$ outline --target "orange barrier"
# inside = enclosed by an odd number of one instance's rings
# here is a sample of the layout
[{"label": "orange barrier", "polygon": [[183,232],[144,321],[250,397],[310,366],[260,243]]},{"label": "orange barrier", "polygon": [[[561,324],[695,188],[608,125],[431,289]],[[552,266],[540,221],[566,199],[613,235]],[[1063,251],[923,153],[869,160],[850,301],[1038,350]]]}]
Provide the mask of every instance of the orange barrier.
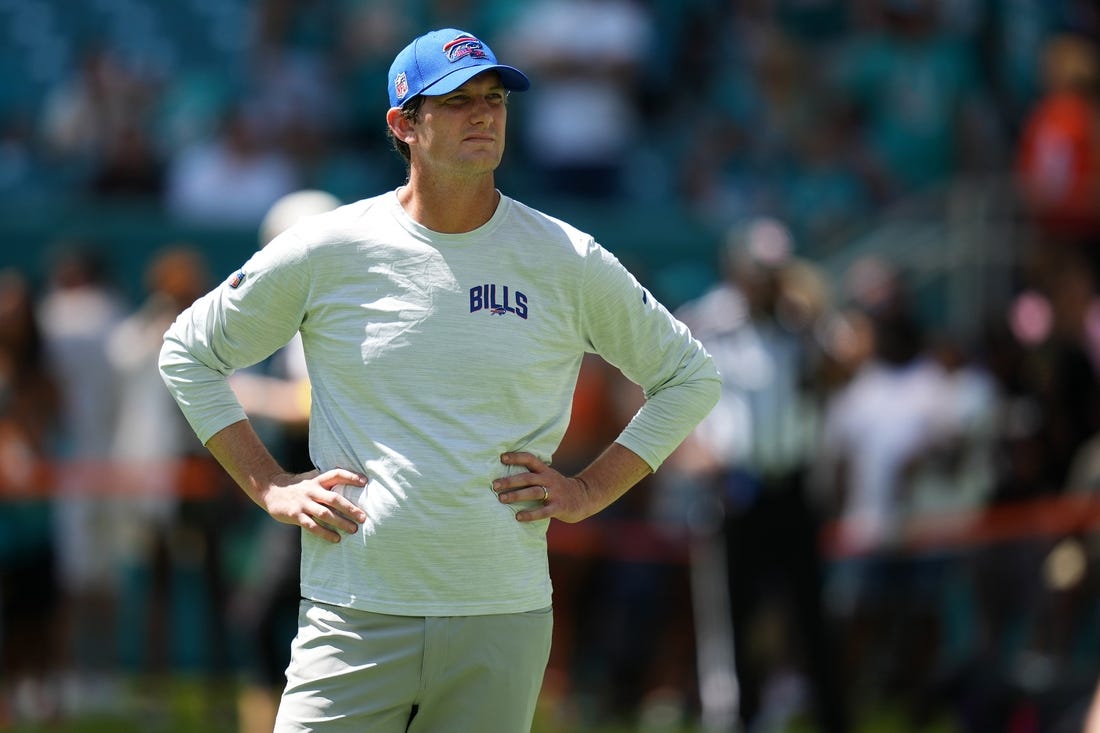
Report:
[{"label": "orange barrier", "polygon": [[[918,554],[936,551],[954,551],[1011,541],[1053,539],[1100,530],[1100,495],[1075,492],[1061,495],[1006,503],[968,512],[949,512],[930,514],[909,519],[902,527],[897,548],[903,552]],[[822,546],[826,556],[838,559],[861,553],[844,542],[844,524],[838,522],[827,525],[822,534]]]},{"label": "orange barrier", "polygon": [[150,485],[156,485],[162,494],[166,489],[183,499],[197,500],[210,499],[233,483],[226,473],[211,457],[195,456],[181,459],[127,462],[96,460],[78,460],[30,463],[16,467],[9,465],[0,467],[0,501],[43,499],[58,495],[107,496],[137,495],[149,490]]},{"label": "orange barrier", "polygon": [[[969,512],[947,512],[910,518],[901,527],[893,550],[911,554],[959,551],[1011,541],[1053,539],[1100,530],[1100,495],[1074,492],[1061,495],[1008,503]],[[101,461],[65,461],[50,463],[30,463],[16,471],[9,465],[0,468],[0,501],[43,500],[60,493],[102,496],[140,494],[152,484],[171,487],[182,500],[208,500],[227,490],[236,490],[231,480],[211,457],[195,456],[180,460],[124,463]],[[582,557],[608,557],[627,562],[686,563],[689,556],[689,536],[683,526],[642,520],[595,517],[579,524],[552,523],[547,542],[551,553]],[[820,537],[823,556],[836,561],[865,553],[847,542],[844,523],[838,521],[824,525]],[[163,480],[166,474],[173,474],[168,484]]]},{"label": "orange barrier", "polygon": [[637,520],[602,518],[598,516],[580,523],[572,524],[553,521],[548,532],[548,546],[551,553],[577,557],[603,557],[625,562],[668,564],[683,564],[688,561],[689,551],[687,536],[680,526],[664,527],[659,523]]},{"label": "orange barrier", "polygon": [[[1100,495],[1073,493],[1064,495],[1009,503],[968,512],[943,512],[911,518],[902,525],[893,551],[914,555],[941,552],[961,551],[1006,542],[1060,538],[1100,530]],[[607,556],[626,561],[678,563],[687,561],[689,554],[689,538],[682,528],[638,520],[602,519],[598,517],[579,524],[552,524],[548,537],[550,551],[575,556]],[[837,561],[866,554],[866,550],[848,544],[843,520],[826,523],[821,532],[820,544],[825,559]]]}]

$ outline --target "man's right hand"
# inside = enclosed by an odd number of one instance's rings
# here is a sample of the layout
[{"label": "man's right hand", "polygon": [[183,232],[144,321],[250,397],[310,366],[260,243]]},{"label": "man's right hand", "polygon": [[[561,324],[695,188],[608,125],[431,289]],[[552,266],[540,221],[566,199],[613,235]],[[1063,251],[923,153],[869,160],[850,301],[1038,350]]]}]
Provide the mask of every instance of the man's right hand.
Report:
[{"label": "man's right hand", "polygon": [[300,526],[313,535],[332,543],[339,543],[343,534],[354,534],[367,517],[366,512],[335,489],[342,485],[364,487],[369,479],[354,472],[343,469],[332,469],[322,473],[316,470],[303,474],[280,474],[274,477],[268,487],[259,498],[264,509],[275,519],[284,523]]},{"label": "man's right hand", "polygon": [[302,474],[288,474],[275,460],[260,440],[248,419],[242,419],[227,426],[210,437],[206,444],[212,455],[253,501],[280,522],[299,526],[317,537],[337,544],[344,533],[353,534],[367,517],[364,511],[335,489],[343,485],[362,487],[369,483],[367,478],[355,472],[339,468],[321,472],[317,470]]}]

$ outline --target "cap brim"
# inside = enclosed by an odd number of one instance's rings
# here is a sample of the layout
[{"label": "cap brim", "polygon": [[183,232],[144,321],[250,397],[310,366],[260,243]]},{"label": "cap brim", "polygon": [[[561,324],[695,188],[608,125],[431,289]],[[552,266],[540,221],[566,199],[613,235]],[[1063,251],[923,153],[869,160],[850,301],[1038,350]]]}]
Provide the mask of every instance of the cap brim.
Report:
[{"label": "cap brim", "polygon": [[490,71],[495,71],[499,74],[503,86],[510,91],[526,91],[531,86],[528,77],[516,68],[505,65],[486,64],[470,66],[457,69],[422,89],[420,95],[436,96],[449,93],[461,86],[476,75]]}]

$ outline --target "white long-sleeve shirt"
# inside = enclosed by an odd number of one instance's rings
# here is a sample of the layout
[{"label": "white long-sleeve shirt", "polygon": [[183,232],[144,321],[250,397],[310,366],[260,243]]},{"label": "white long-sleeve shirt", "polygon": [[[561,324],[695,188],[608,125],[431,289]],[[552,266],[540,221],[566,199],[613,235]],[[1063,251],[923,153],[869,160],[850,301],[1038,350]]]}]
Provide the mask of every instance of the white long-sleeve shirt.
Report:
[{"label": "white long-sleeve shirt", "polygon": [[412,221],[392,192],[304,220],[259,251],[233,277],[184,312],[166,334],[160,364],[166,382],[202,442],[246,415],[225,380],[229,372],[264,359],[300,331],[312,387],[310,452],[319,470],[341,467],[365,473],[370,484],[345,491],[369,516],[359,532],[334,545],[303,532],[302,593],[309,599],[389,614],[460,615],[527,611],[549,605],[551,592],[545,541],[548,522],[518,523],[514,507],[499,503],[489,484],[508,471],[498,458],[505,451],[527,451],[549,461],[568,426],[572,395],[583,353],[597,352],[643,388],[647,401],[617,440],[656,469],[715,403],[719,389],[718,373],[702,345],[607,251],[586,234],[504,196],[489,222],[466,234],[438,234]]}]

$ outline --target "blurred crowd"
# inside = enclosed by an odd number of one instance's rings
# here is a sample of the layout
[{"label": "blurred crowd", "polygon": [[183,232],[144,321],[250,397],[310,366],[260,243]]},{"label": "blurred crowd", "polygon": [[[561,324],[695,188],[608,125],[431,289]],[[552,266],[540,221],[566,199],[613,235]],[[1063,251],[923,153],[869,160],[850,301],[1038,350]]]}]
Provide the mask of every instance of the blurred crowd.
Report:
[{"label": "blurred crowd", "polygon": [[[46,187],[52,192],[111,198],[140,197],[188,221],[255,224],[279,195],[301,188],[323,189],[346,201],[391,184],[403,171],[385,143],[382,84],[393,50],[423,27],[472,28],[506,59],[539,79],[514,114],[506,182],[524,193],[647,202],[680,198],[699,216],[722,226],[765,212],[790,225],[801,248],[828,249],[878,208],[907,194],[967,174],[1003,170],[1046,83],[1038,60],[1051,37],[1063,33],[1095,34],[1094,5],[1074,0],[1007,2],[976,0],[756,0],[748,2],[629,0],[542,0],[535,2],[432,0],[397,4],[357,0],[230,0],[228,6],[242,6],[236,67],[220,68],[221,57],[168,67],[140,55],[141,44],[117,45],[87,34],[67,47],[72,66],[60,69],[35,100],[0,101],[3,136],[0,187],[9,192]],[[63,11],[50,0],[30,0],[46,19]],[[126,13],[130,0],[103,0],[101,12]],[[179,13],[201,6],[200,0],[181,0]],[[164,14],[159,32],[171,35],[172,16]]]},{"label": "blurred crowd", "polygon": [[[1100,555],[1093,504],[1100,471],[1100,9],[1084,0],[584,0],[484,1],[255,0],[235,38],[245,51],[239,68],[161,68],[103,42],[90,43],[35,104],[0,104],[0,195],[132,201],[192,224],[259,229],[273,203],[306,188],[350,202],[400,185],[405,170],[384,136],[384,77],[394,51],[426,27],[457,27],[479,35],[535,83],[514,105],[501,189],[519,198],[645,205],[674,200],[725,237],[714,243],[713,285],[674,305],[719,362],[725,384],[718,408],[663,468],[586,527],[551,529],[557,639],[543,695],[563,731],[614,720],[653,730],[698,718],[715,730],[779,731],[799,716],[823,732],[853,731],[870,708],[895,708],[913,730],[945,719],[965,733],[1077,730],[1100,672]],[[294,622],[293,547],[256,529],[264,523],[194,440],[154,369],[162,333],[178,312],[215,283],[201,242],[170,242],[147,257],[141,302],[122,296],[104,255],[77,238],[50,248],[42,282],[11,267],[0,271],[0,727],[89,711],[118,698],[120,680],[138,671],[150,700],[178,662],[181,608],[202,617],[187,645],[210,680],[243,679],[241,730],[265,715]],[[1016,235],[985,249],[1010,248],[1012,292],[957,334],[925,318],[904,268],[871,252],[837,276],[818,266],[891,205],[963,179],[995,182],[1009,190]],[[570,433],[555,459],[560,468],[580,466],[627,421],[642,397],[609,366],[593,359],[582,368]],[[268,417],[290,463],[302,462],[300,423]],[[183,603],[181,574],[196,579],[198,603]],[[275,359],[256,372],[285,377],[285,364]]]}]

